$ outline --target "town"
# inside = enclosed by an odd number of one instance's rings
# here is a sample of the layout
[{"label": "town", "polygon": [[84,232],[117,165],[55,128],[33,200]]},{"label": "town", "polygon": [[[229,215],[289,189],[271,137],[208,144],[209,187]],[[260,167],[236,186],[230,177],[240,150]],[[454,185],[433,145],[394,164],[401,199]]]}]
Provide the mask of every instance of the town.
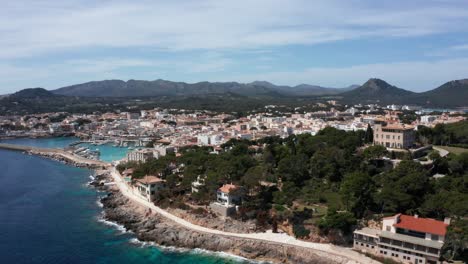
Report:
[{"label": "town", "polygon": [[[467,206],[456,204],[443,210],[414,196],[422,195],[437,200],[434,184],[440,179],[448,179],[447,174],[462,175],[467,169],[466,155],[462,157],[450,154],[455,148],[442,145],[466,144],[466,138],[459,139],[455,134],[448,138],[438,138],[435,131],[441,127],[466,123],[466,114],[461,111],[424,110],[418,107],[365,105],[344,106],[334,101],[314,105],[317,111],[307,112],[299,108],[294,112],[286,112],[279,106],[267,105],[263,112],[255,111],[244,116],[238,116],[234,113],[221,113],[175,109],[161,109],[108,113],[83,114],[53,113],[0,117],[0,136],[7,143],[8,138],[74,136],[81,139],[66,150],[89,159],[99,159],[100,153],[80,144],[105,145],[126,149],[127,153],[123,159],[113,162],[114,172],[125,184],[131,194],[156,205],[181,218],[205,227],[231,232],[250,233],[269,230],[288,234],[303,240],[326,243],[347,244],[354,239],[353,248],[381,260],[386,259],[407,263],[438,263],[444,253],[442,249],[451,217],[464,216]],[[421,185],[408,189],[395,174],[405,175],[413,171],[418,171],[415,177]],[[455,162],[462,167],[457,173],[450,165]],[[416,216],[417,211],[425,211],[428,218]],[[407,200],[420,200],[414,204]],[[433,220],[444,216],[445,220]],[[415,212],[414,216],[403,213]]]}]

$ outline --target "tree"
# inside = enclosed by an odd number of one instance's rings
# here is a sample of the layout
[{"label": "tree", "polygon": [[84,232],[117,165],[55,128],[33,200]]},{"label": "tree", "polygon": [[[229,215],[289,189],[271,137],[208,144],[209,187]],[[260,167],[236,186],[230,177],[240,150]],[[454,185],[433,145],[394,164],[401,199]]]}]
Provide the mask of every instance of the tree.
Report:
[{"label": "tree", "polygon": [[463,263],[468,263],[468,220],[464,219],[454,219],[447,229],[446,239],[441,251],[441,254],[444,259],[449,261],[460,260],[465,262]]},{"label": "tree", "polygon": [[329,208],[326,215],[318,222],[318,226],[321,231],[326,234],[333,229],[337,229],[342,231],[346,234],[350,232],[352,226],[356,224],[356,220],[352,214],[348,212],[337,212],[334,208]]},{"label": "tree", "polygon": [[294,182],[298,186],[302,184],[306,180],[309,178],[309,173],[308,171],[309,167],[308,158],[306,155],[300,154],[301,155],[289,156],[281,160],[278,165],[278,172],[280,177],[286,181]]},{"label": "tree", "polygon": [[263,179],[263,168],[260,166],[256,166],[248,169],[245,174],[242,178],[242,183],[248,190],[251,194],[253,190],[259,186],[259,182]]},{"label": "tree", "polygon": [[361,218],[364,214],[373,204],[373,196],[375,191],[375,187],[374,183],[372,179],[368,174],[360,172],[354,172],[356,173],[347,174],[344,178],[342,183],[340,192],[342,195],[343,202],[346,206],[347,210],[352,211],[356,217]]},{"label": "tree", "polygon": [[381,210],[386,212],[397,213],[409,211],[419,208],[423,201],[426,193],[430,192],[430,187],[427,172],[419,163],[412,161],[401,161],[397,167],[391,171],[383,174],[380,182],[381,190],[376,197],[382,206]]},{"label": "tree", "polygon": [[373,159],[377,159],[381,158],[387,154],[389,154],[388,153],[387,149],[383,146],[379,145],[376,145],[368,147],[363,151],[363,156],[368,160]]},{"label": "tree", "polygon": [[368,125],[365,133],[364,142],[367,143],[372,143],[373,141],[373,130],[370,125],[369,123]]}]

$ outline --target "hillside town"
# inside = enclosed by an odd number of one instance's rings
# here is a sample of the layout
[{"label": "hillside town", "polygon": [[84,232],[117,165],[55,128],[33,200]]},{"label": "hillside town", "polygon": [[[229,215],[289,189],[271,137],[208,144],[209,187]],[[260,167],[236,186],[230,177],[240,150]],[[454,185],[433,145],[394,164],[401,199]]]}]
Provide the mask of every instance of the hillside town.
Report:
[{"label": "hillside town", "polygon": [[[464,112],[459,111],[441,112],[421,109],[409,106],[402,106],[390,105],[383,107],[375,105],[357,105],[349,107],[341,107],[342,111],[335,109],[336,101],[330,101],[326,104],[318,103],[317,106],[327,109],[313,112],[288,112],[276,111],[274,105],[264,107],[267,111],[260,113],[254,113],[237,118],[232,114],[219,114],[208,111],[188,111],[172,109],[160,109],[115,113],[89,114],[50,113],[19,116],[0,116],[0,138],[29,137],[65,136],[74,135],[91,142],[100,143],[115,143],[119,145],[129,144],[138,147],[143,147],[156,138],[160,142],[176,148],[193,145],[217,147],[231,139],[240,139],[255,140],[270,136],[279,136],[283,138],[291,135],[306,134],[314,135],[324,127],[333,127],[340,130],[349,131],[366,130],[368,126],[384,123],[389,126],[400,126],[406,130],[416,129],[418,125],[433,127],[438,124],[446,124],[458,122],[465,119]],[[408,110],[416,117],[412,121],[403,125],[399,117]],[[411,142],[405,142],[405,144],[394,148],[411,148]],[[390,142],[386,147],[392,147],[394,143]]]},{"label": "hillside town", "polygon": [[[274,233],[284,233],[306,241],[345,244],[352,238],[355,250],[381,258],[387,258],[406,263],[439,263],[450,218],[443,221],[403,214],[408,207],[395,204],[396,214],[373,222],[347,223],[356,228],[353,234],[347,227],[338,227],[324,220],[339,215],[346,221],[370,214],[363,208],[353,208],[341,202],[331,202],[334,192],[343,192],[334,186],[347,178],[345,172],[321,172],[320,168],[313,172],[314,160],[323,147],[319,147],[307,156],[307,172],[295,172],[295,160],[303,157],[293,153],[301,146],[300,141],[316,136],[330,142],[329,150],[333,151],[322,166],[343,154],[341,149],[361,153],[364,164],[381,173],[390,173],[402,166],[420,166],[429,172],[432,179],[443,178],[449,171],[437,168],[440,159],[446,157],[448,152],[418,138],[418,130],[432,129],[440,125],[456,124],[466,119],[466,113],[456,111],[440,112],[393,105],[382,107],[375,105],[340,106],[334,100],[318,106],[325,110],[309,112],[282,113],[273,105],[265,107],[265,111],[244,116],[206,111],[190,111],[171,109],[158,109],[116,113],[86,114],[52,113],[21,116],[0,116],[0,138],[76,136],[81,139],[67,150],[90,159],[99,159],[99,154],[79,144],[108,145],[129,150],[124,159],[113,162],[113,172],[124,184],[130,194],[144,201],[164,208],[172,214],[198,225],[222,231],[250,233],[272,229]],[[308,199],[287,197],[304,184],[323,189],[318,192],[332,192],[324,196]],[[247,166],[222,172],[227,165],[215,165],[220,160],[227,159],[228,164],[236,161],[232,153],[238,151],[246,160]],[[282,144],[295,155],[283,169],[283,160],[289,159],[275,152]],[[262,208],[255,199],[267,199],[275,206]],[[206,162],[197,165],[198,159],[211,159],[215,157],[212,169]],[[353,165],[344,165],[339,161],[333,166],[352,171]],[[267,155],[279,156],[269,159],[280,159],[269,167]],[[377,202],[369,202],[369,211],[379,207]],[[357,139],[360,141],[347,146],[339,144]],[[324,179],[323,183],[311,182],[314,177]],[[273,193],[273,199],[265,197],[265,192]],[[407,165],[408,159],[420,165]],[[331,211],[336,206],[341,207],[341,211]],[[246,142],[249,148],[240,151]],[[299,145],[291,149],[290,143]]]}]

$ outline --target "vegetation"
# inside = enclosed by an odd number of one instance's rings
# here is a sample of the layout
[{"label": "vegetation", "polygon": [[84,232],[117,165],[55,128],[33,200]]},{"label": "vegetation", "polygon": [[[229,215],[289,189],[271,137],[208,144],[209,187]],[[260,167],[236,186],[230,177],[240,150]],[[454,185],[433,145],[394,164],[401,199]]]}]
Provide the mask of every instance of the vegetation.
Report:
[{"label": "vegetation", "polygon": [[[326,127],[315,136],[304,134],[286,138],[272,137],[264,138],[257,141],[239,140],[231,140],[222,146],[223,151],[217,155],[211,154],[211,147],[188,147],[180,150],[180,157],[170,155],[141,164],[129,164],[136,169],[133,177],[141,177],[147,174],[153,174],[165,178],[170,186],[171,192],[165,193],[163,199],[174,201],[182,199],[204,205],[215,199],[215,190],[225,183],[241,184],[247,192],[243,202],[240,219],[256,219],[258,226],[273,226],[286,220],[292,224],[294,233],[299,237],[307,237],[311,231],[310,224],[315,225],[323,235],[339,231],[344,235],[349,234],[358,219],[400,213],[414,214],[440,219],[447,217],[468,217],[468,154],[442,156],[430,154],[434,162],[434,167],[425,167],[409,158],[400,162],[396,168],[392,169],[376,161],[389,154],[379,146],[372,146],[362,150],[366,142],[366,131],[348,132]],[[191,183],[200,176],[206,184],[200,188],[200,192],[191,194]],[[443,178],[435,179],[430,176],[436,173],[446,174]],[[128,168],[128,164],[118,169]]]},{"label": "vegetation", "polygon": [[459,147],[468,148],[468,121],[459,122],[450,124],[437,124],[434,128],[430,128],[422,126],[418,127],[417,138],[420,142],[428,144]]}]

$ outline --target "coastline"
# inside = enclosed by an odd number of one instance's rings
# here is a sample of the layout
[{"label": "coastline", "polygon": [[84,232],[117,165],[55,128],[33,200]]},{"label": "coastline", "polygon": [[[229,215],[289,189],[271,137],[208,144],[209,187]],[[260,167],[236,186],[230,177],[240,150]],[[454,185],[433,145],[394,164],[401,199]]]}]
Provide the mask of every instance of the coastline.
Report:
[{"label": "coastline", "polygon": [[329,254],[324,252],[291,246],[281,245],[273,243],[241,238],[236,238],[197,232],[181,226],[154,212],[150,213],[139,205],[131,201],[120,192],[113,187],[102,186],[103,190],[108,189],[109,195],[101,199],[101,203],[103,204],[104,218],[108,221],[114,222],[122,226],[127,230],[133,232],[138,240],[142,242],[151,242],[164,247],[170,247],[207,250],[211,252],[223,252],[251,260],[278,263],[352,263],[346,258]]},{"label": "coastline", "polygon": [[[0,144],[0,148],[23,151],[28,154],[41,156],[74,166],[88,168],[96,170],[96,175],[90,184],[100,191],[107,192],[107,196],[100,199],[102,206],[105,220],[122,225],[125,229],[134,233],[137,239],[143,243],[154,243],[163,247],[173,247],[191,250],[198,249],[213,252],[222,252],[255,261],[265,261],[275,263],[379,263],[348,249],[347,255],[340,252],[341,248],[330,245],[320,244],[319,248],[300,246],[294,244],[289,241],[269,241],[264,238],[243,237],[244,233],[235,236],[202,231],[184,226],[177,221],[173,221],[174,216],[170,217],[154,210],[150,210],[144,205],[125,196],[125,192],[112,175],[113,171],[109,163],[86,159],[58,149],[43,149],[21,146],[3,146],[6,144]],[[329,250],[321,250],[320,248],[326,248]],[[106,182],[115,184],[103,184]],[[349,258],[350,253],[354,254]]]},{"label": "coastline", "polygon": [[33,155],[41,156],[73,166],[77,167],[93,169],[103,169],[107,168],[111,166],[111,164],[106,162],[95,160],[88,159],[68,152],[62,149],[58,149],[42,148],[11,144],[0,143],[0,149],[4,149],[16,151],[21,151]]}]

